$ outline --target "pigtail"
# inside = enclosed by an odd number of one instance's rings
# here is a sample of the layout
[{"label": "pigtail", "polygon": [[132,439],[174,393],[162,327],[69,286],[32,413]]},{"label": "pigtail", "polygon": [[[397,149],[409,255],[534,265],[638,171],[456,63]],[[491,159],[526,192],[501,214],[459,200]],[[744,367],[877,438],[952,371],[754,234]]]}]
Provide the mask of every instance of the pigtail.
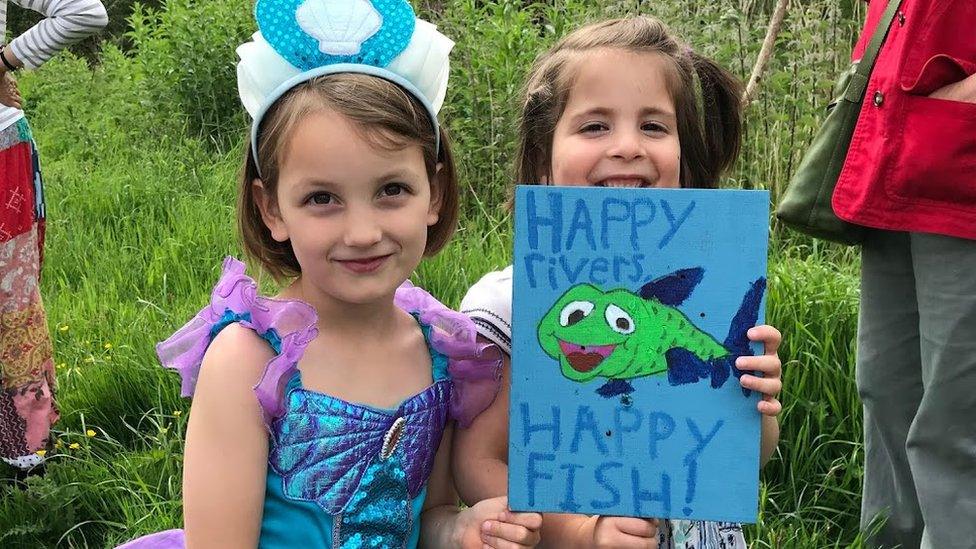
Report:
[{"label": "pigtail", "polygon": [[691,51],[689,55],[700,86],[701,94],[701,137],[704,148],[700,164],[702,181],[711,182],[710,186],[715,186],[720,176],[732,166],[740,151],[743,120],[743,108],[741,102],[742,88],[741,81],[710,59]]},{"label": "pigtail", "polygon": [[545,124],[544,120],[550,117],[549,111],[553,110],[550,105],[553,95],[551,87],[545,84],[527,93],[518,125],[519,142],[516,158],[516,171],[515,180],[517,184],[530,184],[538,182],[540,175],[550,176],[547,162],[552,135],[551,124]]},{"label": "pigtail", "polygon": [[[571,58],[569,52],[561,50],[557,46],[554,50],[540,55],[536,60],[524,84],[523,93],[524,98],[518,120],[518,134],[514,168],[514,184],[540,184],[542,176],[552,185],[551,164],[551,149],[553,136],[556,126],[568,99],[568,82],[572,76],[566,67]],[[506,206],[510,211],[514,209],[514,185],[510,191]]]}]

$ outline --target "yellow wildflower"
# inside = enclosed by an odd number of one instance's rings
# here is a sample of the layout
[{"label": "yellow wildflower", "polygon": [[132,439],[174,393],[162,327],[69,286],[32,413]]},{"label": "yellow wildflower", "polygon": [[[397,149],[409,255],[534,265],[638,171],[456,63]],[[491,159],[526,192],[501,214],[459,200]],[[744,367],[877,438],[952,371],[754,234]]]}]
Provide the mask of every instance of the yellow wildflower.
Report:
[{"label": "yellow wildflower", "polygon": [[106,342],[104,345],[104,349],[109,350],[113,349],[112,348],[112,344],[110,342]]},{"label": "yellow wildflower", "polygon": [[96,432],[94,430],[90,429],[89,428],[86,432],[86,434],[89,438],[94,437],[96,436]]},{"label": "yellow wildflower", "polygon": [[71,443],[69,446],[70,449],[78,449],[80,448],[80,444],[76,442],[77,443]]},{"label": "yellow wildflower", "polygon": [[174,417],[179,417],[182,415],[182,411],[181,410],[177,410],[173,412]]},{"label": "yellow wildflower", "polygon": [[38,456],[43,457],[46,455],[46,450],[44,450],[43,449],[35,452]]},{"label": "yellow wildflower", "polygon": [[55,443],[54,447],[57,449],[59,449],[63,447],[63,441],[59,438],[58,438]]},{"label": "yellow wildflower", "polygon": [[93,358],[95,357],[89,356],[85,358],[85,362],[92,363],[94,363],[95,359]]},{"label": "yellow wildflower", "polygon": [[68,331],[69,327],[68,325],[63,325],[59,327],[60,332],[64,332]]}]

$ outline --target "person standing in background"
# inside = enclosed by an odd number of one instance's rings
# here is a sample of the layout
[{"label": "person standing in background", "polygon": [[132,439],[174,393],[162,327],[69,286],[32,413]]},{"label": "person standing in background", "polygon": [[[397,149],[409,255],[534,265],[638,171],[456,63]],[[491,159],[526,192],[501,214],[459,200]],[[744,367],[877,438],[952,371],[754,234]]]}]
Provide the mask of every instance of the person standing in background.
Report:
[{"label": "person standing in background", "polygon": [[[974,547],[976,536],[976,364],[976,86],[976,1],[901,0],[867,85],[865,98],[833,199],[833,207],[839,218],[869,228],[862,247],[862,269],[856,381],[864,405],[865,463],[861,524],[868,531],[878,516],[887,518],[868,546],[951,549]],[[871,0],[865,26],[852,58],[860,58],[889,3],[899,0]]]},{"label": "person standing in background", "polygon": [[98,0],[11,0],[14,4],[42,13],[45,18],[9,43],[5,42],[6,30],[7,0],[0,0],[0,151],[0,459],[24,473],[43,463],[43,451],[47,447],[51,425],[59,418],[54,399],[54,373],[51,344],[39,289],[39,283],[43,252],[45,214],[43,188],[37,152],[22,106],[22,100],[12,73],[21,68],[35,69],[64,48],[104,28],[109,21],[104,7]]}]

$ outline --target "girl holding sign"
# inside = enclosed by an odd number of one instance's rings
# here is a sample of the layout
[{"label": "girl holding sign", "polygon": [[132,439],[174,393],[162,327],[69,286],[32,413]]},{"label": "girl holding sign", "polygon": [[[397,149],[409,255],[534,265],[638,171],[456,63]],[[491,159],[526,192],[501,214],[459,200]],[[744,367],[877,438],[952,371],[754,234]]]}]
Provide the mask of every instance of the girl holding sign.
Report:
[{"label": "girl holding sign", "polygon": [[[516,181],[569,186],[687,188],[715,188],[722,173],[733,163],[739,151],[741,124],[740,85],[728,72],[683,44],[663,23],[648,16],[601,22],[574,31],[537,59],[528,79],[521,117]],[[548,547],[610,547],[727,548],[746,547],[740,525],[731,523],[647,520],[635,518],[549,514],[544,517],[542,543]],[[466,432],[459,433],[455,441],[454,471],[462,498],[469,504],[507,493],[508,407],[509,357],[505,357],[502,393]],[[782,335],[770,325],[749,328],[747,339],[765,344],[764,356],[740,356],[734,364],[741,371],[762,372],[762,377],[746,374],[738,376],[742,387],[763,394],[757,408],[762,417],[762,462],[767,461],[777,445],[781,364],[777,354]],[[462,310],[474,319],[481,336],[511,353],[512,266],[486,275],[470,289],[462,303]],[[504,535],[511,527],[501,523],[490,523],[491,534]]]}]

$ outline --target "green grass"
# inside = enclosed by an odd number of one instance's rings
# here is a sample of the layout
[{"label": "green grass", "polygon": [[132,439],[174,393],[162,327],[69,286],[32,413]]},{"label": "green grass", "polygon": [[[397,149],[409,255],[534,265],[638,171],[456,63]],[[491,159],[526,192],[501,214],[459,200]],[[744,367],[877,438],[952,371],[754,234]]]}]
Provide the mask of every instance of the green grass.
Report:
[{"label": "green grass", "polygon": [[[232,213],[244,125],[232,85],[233,47],[247,35],[249,14],[234,0],[171,0],[162,12],[138,8],[126,35],[108,37],[95,65],[65,54],[21,80],[39,146],[47,183],[49,227],[43,290],[55,347],[62,421],[56,426],[60,447],[52,454],[48,475],[15,490],[0,480],[0,547],[105,547],[181,523],[180,482],[183,437],[188,403],[180,398],[178,377],[159,367],[152,349],[205,302],[224,255],[240,255]],[[416,4],[459,42],[453,59],[454,79],[445,110],[456,143],[464,198],[461,229],[449,247],[419,270],[416,280],[450,305],[457,305],[468,286],[485,272],[505,265],[512,233],[501,204],[508,192],[515,109],[522,74],[537,52],[583,21],[639,11],[655,13],[673,24],[699,52],[714,56],[744,78],[752,67],[772,4],[771,0],[611,2],[575,0],[544,2],[459,0]],[[754,547],[845,547],[861,543],[857,530],[862,458],[860,408],[853,382],[858,260],[854,251],[816,242],[772,225],[768,320],[785,334],[782,440],[776,456],[762,472],[761,521],[746,532]],[[793,4],[771,68],[749,113],[745,146],[728,186],[769,189],[777,198],[816,127],[834,75],[844,64],[864,9],[859,1],[812,0]],[[192,23],[204,10],[221,17],[205,25]]]}]

